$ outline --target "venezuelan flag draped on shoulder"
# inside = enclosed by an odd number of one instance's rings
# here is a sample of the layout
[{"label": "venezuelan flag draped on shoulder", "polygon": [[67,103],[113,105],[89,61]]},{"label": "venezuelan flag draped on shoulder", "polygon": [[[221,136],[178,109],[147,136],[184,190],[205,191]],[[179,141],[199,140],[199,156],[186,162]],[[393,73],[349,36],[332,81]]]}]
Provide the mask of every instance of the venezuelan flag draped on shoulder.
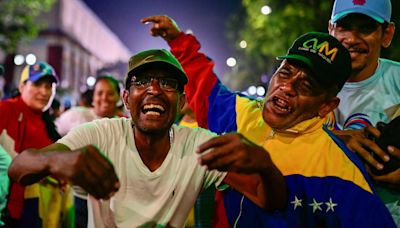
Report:
[{"label": "venezuelan flag draped on shoulder", "polygon": [[237,93],[232,92],[221,83],[213,72],[214,63],[203,54],[199,52],[200,45],[194,36],[182,33],[177,39],[170,41],[171,51],[181,63],[189,78],[185,91],[190,105],[193,109],[200,127],[205,127],[219,134],[236,130],[255,143],[265,148],[270,154],[273,161],[283,174],[288,186],[289,198],[286,209],[269,213],[259,208],[236,191],[229,189],[223,192],[226,214],[230,226],[243,227],[378,227],[395,227],[393,220],[384,205],[376,194],[362,164],[354,154],[345,147],[344,143],[334,136],[327,128],[325,123],[330,122],[331,116],[323,118],[317,117],[301,122],[293,127],[282,131],[276,131],[266,124],[262,116],[263,101],[252,99]]}]

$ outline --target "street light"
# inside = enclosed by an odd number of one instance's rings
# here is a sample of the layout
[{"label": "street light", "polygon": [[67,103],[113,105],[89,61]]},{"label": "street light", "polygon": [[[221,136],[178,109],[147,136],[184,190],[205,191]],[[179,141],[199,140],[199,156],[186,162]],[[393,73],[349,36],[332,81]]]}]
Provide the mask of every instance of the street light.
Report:
[{"label": "street light", "polygon": [[226,64],[230,67],[235,67],[237,63],[236,59],[232,57],[230,57],[226,60]]},{"label": "street light", "polygon": [[262,86],[257,86],[256,91],[257,96],[262,97],[266,94],[266,89]]},{"label": "street light", "polygon": [[249,87],[247,91],[250,96],[252,96],[256,95],[257,90],[256,86],[253,85]]},{"label": "street light", "polygon": [[86,82],[89,87],[93,87],[96,81],[95,77],[91,76],[88,76],[87,80],[86,81]]},{"label": "street light", "polygon": [[261,13],[265,15],[269,15],[272,11],[270,6],[266,5],[261,8]]},{"label": "street light", "polygon": [[243,41],[240,41],[239,46],[244,49],[245,48],[247,47],[247,42],[245,40],[241,40]]},{"label": "street light", "polygon": [[23,64],[24,62],[24,56],[20,54],[16,55],[15,54],[14,60],[14,64],[18,66]]},{"label": "street light", "polygon": [[25,61],[28,65],[32,65],[35,64],[37,59],[35,55],[31,53],[27,55],[26,54]]}]

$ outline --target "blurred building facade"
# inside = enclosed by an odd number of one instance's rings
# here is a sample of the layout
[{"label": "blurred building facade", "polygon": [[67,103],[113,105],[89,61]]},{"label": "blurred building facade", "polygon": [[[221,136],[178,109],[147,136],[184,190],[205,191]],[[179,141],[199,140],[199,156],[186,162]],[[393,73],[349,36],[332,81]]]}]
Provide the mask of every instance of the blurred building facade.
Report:
[{"label": "blurred building facade", "polygon": [[86,89],[86,79],[91,75],[95,75],[98,70],[122,62],[127,62],[131,54],[129,50],[109,28],[80,0],[58,0],[54,5],[51,11],[42,15],[38,19],[38,23],[43,23],[46,25],[37,38],[28,43],[19,46],[16,53],[13,55],[4,56],[4,62],[7,70],[5,76],[7,83],[17,85],[19,79],[19,75],[26,63],[17,66],[13,61],[16,54],[26,56],[33,53],[36,57],[37,61],[46,61],[52,65],[55,69],[60,78],[61,84],[61,90],[65,91],[70,94],[73,103],[78,99],[80,92]]}]

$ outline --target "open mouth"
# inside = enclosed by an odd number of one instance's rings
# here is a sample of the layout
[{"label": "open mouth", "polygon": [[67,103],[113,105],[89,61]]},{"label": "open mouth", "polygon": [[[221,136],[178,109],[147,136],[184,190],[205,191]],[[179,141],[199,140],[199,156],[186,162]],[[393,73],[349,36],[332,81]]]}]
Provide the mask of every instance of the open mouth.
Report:
[{"label": "open mouth", "polygon": [[275,108],[282,113],[289,113],[293,110],[292,109],[289,104],[288,101],[287,101],[275,96],[276,97],[273,97],[272,101],[273,103]]},{"label": "open mouth", "polygon": [[365,54],[369,52],[364,49],[355,48],[351,48],[349,49],[348,50],[351,56],[352,55]]},{"label": "open mouth", "polygon": [[147,115],[155,115],[159,116],[164,113],[165,113],[165,108],[163,106],[156,104],[147,104],[142,107],[142,112]]}]

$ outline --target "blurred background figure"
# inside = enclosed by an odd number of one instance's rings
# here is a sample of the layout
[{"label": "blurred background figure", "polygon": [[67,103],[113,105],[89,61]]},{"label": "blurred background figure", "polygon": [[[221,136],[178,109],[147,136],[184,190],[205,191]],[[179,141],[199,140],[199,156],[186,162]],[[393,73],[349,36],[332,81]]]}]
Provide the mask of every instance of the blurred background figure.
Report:
[{"label": "blurred background figure", "polygon": [[48,110],[48,111],[50,118],[52,121],[53,122],[60,116],[62,112],[61,109],[61,105],[60,101],[56,98],[54,98]]},{"label": "blurred background figure", "polygon": [[[57,129],[61,136],[65,135],[74,127],[79,125],[83,123],[89,122],[93,120],[106,117],[110,118],[119,116],[118,112],[117,105],[120,99],[120,90],[119,83],[113,76],[109,75],[102,75],[97,77],[94,87],[93,91],[89,90],[83,93],[79,103],[79,106],[73,107],[63,113],[56,121]],[[92,97],[90,98],[90,94]]]},{"label": "blurred background figure", "polygon": [[89,107],[93,107],[92,102],[93,104],[93,89],[88,89],[82,93],[80,97],[80,99],[78,103],[78,106]]},{"label": "blurred background figure", "polygon": [[[23,70],[20,79],[18,88],[19,94],[14,98],[9,99],[0,102],[0,126],[2,147],[7,148],[8,154],[19,153],[26,149],[31,148],[39,149],[51,144],[61,137],[58,133],[47,109],[50,105],[55,94],[55,87],[58,82],[58,78],[52,66],[44,62],[38,62],[35,64],[26,66]],[[5,220],[6,226],[13,227],[56,227],[61,225],[68,227],[70,221],[73,221],[72,212],[72,199],[69,199],[69,187],[64,183],[59,182],[57,179],[50,177],[43,179],[40,183],[24,187],[15,183],[11,184],[5,216]]]},{"label": "blurred background figure", "polygon": [[3,65],[0,65],[0,101],[4,96],[4,88],[5,80],[3,74],[4,76],[5,70]]},{"label": "blurred background figure", "polygon": [[[81,106],[73,107],[61,114],[61,115],[56,121],[58,132],[63,136],[67,134],[71,129],[84,123],[92,121],[96,119],[105,118],[121,117],[117,104],[120,100],[120,90],[119,83],[112,75],[102,75],[97,77],[93,90],[88,90],[84,93],[83,93],[79,103]],[[79,228],[82,227],[87,227],[88,216],[87,211],[87,194],[81,187],[74,186],[75,222],[75,227]],[[92,97],[88,96],[92,95]]]}]

